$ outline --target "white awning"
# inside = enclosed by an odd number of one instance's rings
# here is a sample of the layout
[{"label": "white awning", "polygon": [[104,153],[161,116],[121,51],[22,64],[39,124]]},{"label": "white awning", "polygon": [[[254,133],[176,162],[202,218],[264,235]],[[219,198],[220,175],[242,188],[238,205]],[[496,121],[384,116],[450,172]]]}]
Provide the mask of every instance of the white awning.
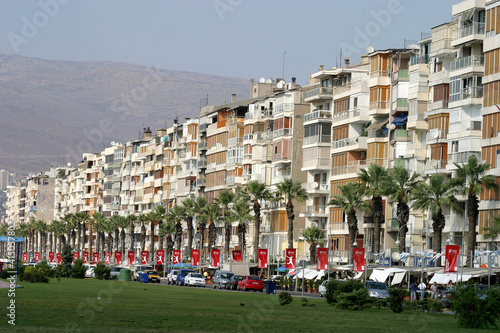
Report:
[{"label": "white awning", "polygon": [[[320,273],[320,272],[315,270],[305,269],[304,272],[301,271],[297,273],[294,277],[294,279],[301,279],[303,278],[307,280],[315,279]],[[324,271],[323,274],[324,276]]]},{"label": "white awning", "polygon": [[396,272],[394,275],[393,280],[392,278],[391,286],[394,285],[398,284],[402,282],[406,274],[406,272]]},{"label": "white awning", "polygon": [[369,279],[375,281],[381,282],[385,282],[387,279],[391,274],[401,272],[399,273],[404,273],[407,271],[406,270],[398,268],[389,268],[385,269],[374,269]]},{"label": "white awning", "polygon": [[[430,283],[434,283],[435,282],[438,284],[448,284],[451,280],[452,284],[457,282],[457,274],[455,273],[435,273],[431,280],[430,279]],[[468,274],[458,274],[458,281],[468,281],[471,277],[472,279],[472,275]]]}]

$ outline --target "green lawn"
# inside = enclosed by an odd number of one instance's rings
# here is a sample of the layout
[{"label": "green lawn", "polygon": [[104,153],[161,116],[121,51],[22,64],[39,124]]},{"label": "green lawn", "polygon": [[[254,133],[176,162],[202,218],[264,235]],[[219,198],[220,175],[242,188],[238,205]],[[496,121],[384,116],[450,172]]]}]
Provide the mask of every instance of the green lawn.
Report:
[{"label": "green lawn", "polygon": [[300,306],[300,298],[295,298],[291,304],[283,307],[278,305],[277,296],[251,292],[223,292],[200,288],[174,287],[163,285],[132,282],[61,279],[60,283],[52,279],[49,284],[40,284],[22,283],[24,288],[16,290],[16,324],[15,328],[7,323],[6,310],[9,300],[6,289],[1,290],[0,306],[3,310],[0,325],[0,332],[14,331],[51,332],[255,332],[424,332],[471,332],[472,330],[459,329],[453,316],[444,314],[433,316],[426,313],[405,311],[401,314],[395,314],[389,310],[372,309],[361,311],[340,310],[328,305],[324,299],[311,299],[317,306],[310,308]]}]

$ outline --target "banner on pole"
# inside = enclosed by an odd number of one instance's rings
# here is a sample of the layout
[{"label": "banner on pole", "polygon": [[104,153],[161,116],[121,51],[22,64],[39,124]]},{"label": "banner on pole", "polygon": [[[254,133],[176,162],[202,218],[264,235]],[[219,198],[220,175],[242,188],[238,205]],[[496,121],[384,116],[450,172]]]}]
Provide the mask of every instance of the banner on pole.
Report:
[{"label": "banner on pole", "polygon": [[449,273],[458,271],[457,270],[457,263],[458,255],[460,251],[460,246],[458,245],[447,245],[445,251],[445,264],[444,273]]},{"label": "banner on pole", "polygon": [[148,261],[149,253],[148,251],[141,251],[141,264],[143,265],[147,265],[149,260]]},{"label": "banner on pole", "polygon": [[353,272],[358,272],[365,271],[365,256],[364,258],[365,249],[363,248],[353,248]]},{"label": "banner on pole", "polygon": [[172,264],[177,264],[181,262],[181,250],[173,250],[172,257]]},{"label": "banner on pole", "polygon": [[28,262],[28,253],[23,253],[23,262],[26,262],[24,263]]},{"label": "banner on pole", "polygon": [[82,258],[83,262],[83,264],[88,264],[89,262],[89,252],[83,252]]},{"label": "banner on pole", "polygon": [[157,250],[156,253],[157,261],[157,265],[164,265],[164,250]]},{"label": "banner on pole", "polygon": [[115,253],[115,265],[121,265],[122,261],[122,252],[118,251],[116,252]]},{"label": "banner on pole", "polygon": [[55,253],[53,252],[49,252],[49,262],[51,263],[53,262],[55,257]]},{"label": "banner on pole", "polygon": [[192,249],[191,252],[191,266],[199,266],[200,258],[200,250],[198,249]]},{"label": "banner on pole", "polygon": [[37,252],[35,254],[35,261],[37,264],[40,260],[40,254],[41,253]]},{"label": "banner on pole", "polygon": [[105,258],[104,263],[106,264],[110,264],[111,260],[111,253],[109,252],[105,252]]},{"label": "banner on pole", "polygon": [[135,252],[133,251],[128,251],[128,259],[129,265],[133,265],[135,260]]},{"label": "banner on pole", "polygon": [[234,250],[232,251],[233,261],[238,262],[242,262],[242,251],[240,250]]},{"label": "banner on pole", "polygon": [[210,266],[213,267],[220,267],[220,249],[212,249],[211,257],[211,261]]},{"label": "banner on pole", "polygon": [[79,252],[74,252],[73,257],[73,264],[79,257]]},{"label": "banner on pole", "polygon": [[258,268],[268,268],[268,249],[258,249]]},{"label": "banner on pole", "polygon": [[98,252],[94,252],[93,255],[93,265],[95,265],[99,262],[99,258],[100,256]]},{"label": "banner on pole", "polygon": [[317,251],[317,270],[327,270],[328,268],[328,248],[318,248]]},{"label": "banner on pole", "polygon": [[57,264],[61,264],[62,260],[61,253],[57,253],[56,256],[56,260]]},{"label": "banner on pole", "polygon": [[290,270],[296,268],[296,249],[286,249],[286,269]]}]

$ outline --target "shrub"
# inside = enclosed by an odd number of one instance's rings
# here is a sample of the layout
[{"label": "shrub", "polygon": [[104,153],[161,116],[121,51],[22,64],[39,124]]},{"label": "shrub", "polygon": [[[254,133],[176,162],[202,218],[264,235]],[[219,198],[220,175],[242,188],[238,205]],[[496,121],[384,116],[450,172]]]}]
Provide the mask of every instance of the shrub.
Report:
[{"label": "shrub", "polygon": [[110,275],[110,267],[106,266],[104,263],[100,262],[99,262],[94,269],[95,277],[98,279],[109,279]]},{"label": "shrub", "polygon": [[43,262],[37,265],[36,266],[36,270],[41,274],[46,277],[54,277],[55,273],[55,272],[50,265],[48,265],[47,261],[43,261]]},{"label": "shrub", "polygon": [[281,292],[279,295],[279,304],[282,306],[289,304],[293,301],[293,299],[289,292]]},{"label": "shrub", "polygon": [[83,279],[85,276],[86,268],[87,267],[83,266],[83,263],[82,259],[77,259],[73,265],[71,269],[71,276],[74,278],[78,278]]},{"label": "shrub", "polygon": [[397,288],[390,288],[389,287],[388,292],[390,296],[389,299],[389,306],[391,310],[395,313],[400,313],[403,311],[404,307],[404,305],[403,307],[405,297],[408,295],[408,291],[403,289]]},{"label": "shrub", "polygon": [[23,276],[23,280],[28,282],[35,283],[40,283],[38,282],[44,283],[48,283],[49,279],[40,272],[34,267],[30,266],[26,268],[26,269]]},{"label": "shrub", "polygon": [[389,302],[388,299],[380,298],[376,298],[372,300],[372,306],[377,308],[379,309],[384,308],[389,306]]},{"label": "shrub", "polygon": [[458,317],[458,321],[460,326],[468,328],[487,328],[490,326],[496,326],[497,322],[500,318],[500,292],[490,291],[485,294],[479,294],[474,284],[469,283],[465,285],[458,285],[454,292],[452,292],[452,309]]},{"label": "shrub", "polygon": [[357,290],[364,289],[366,289],[365,288],[364,284],[360,281],[356,280],[348,280],[341,283],[340,282],[339,291],[342,293],[351,293]]},{"label": "shrub", "polygon": [[303,306],[310,307],[314,307],[315,305],[315,303],[311,302],[309,302],[307,298],[303,297],[302,299],[301,297],[301,305]]},{"label": "shrub", "polygon": [[338,300],[338,296],[340,292],[339,290],[341,282],[337,280],[331,280],[327,283],[326,287],[326,291],[325,296],[327,303],[332,305],[336,304]]},{"label": "shrub", "polygon": [[369,296],[365,288],[361,288],[349,293],[342,293],[338,298],[337,306],[339,309],[358,310],[362,310],[367,307],[369,307],[372,301]]}]

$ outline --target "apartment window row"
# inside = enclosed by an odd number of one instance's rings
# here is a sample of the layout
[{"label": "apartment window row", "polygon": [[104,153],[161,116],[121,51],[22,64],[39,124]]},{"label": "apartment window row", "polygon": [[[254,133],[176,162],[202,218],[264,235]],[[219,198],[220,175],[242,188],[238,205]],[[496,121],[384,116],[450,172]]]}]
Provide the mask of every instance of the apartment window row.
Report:
[{"label": "apartment window row", "polygon": [[500,71],[500,49],[494,49],[496,50],[492,50],[485,53],[485,75],[489,75],[499,73]]},{"label": "apartment window row", "polygon": [[435,115],[429,116],[428,121],[428,126],[429,130],[434,129],[442,130],[446,130],[446,132],[449,128],[449,114],[437,114],[439,115]]},{"label": "apartment window row", "polygon": [[449,84],[441,84],[443,85],[438,85],[433,87],[433,100],[434,102],[439,101],[443,101],[443,100],[447,101],[449,98]]},{"label": "apartment window row", "polygon": [[488,32],[492,31],[496,34],[500,33],[500,7],[497,6],[497,7],[490,9],[486,11],[486,32]]},{"label": "apartment window row", "polygon": [[495,82],[491,82],[484,85],[484,89],[483,106],[487,107],[500,104],[500,81],[493,81]]},{"label": "apartment window row", "polygon": [[357,178],[352,178],[354,179],[340,180],[331,182],[331,195],[341,195],[341,192],[339,186],[342,186],[347,184],[348,183],[357,183],[362,182]]},{"label": "apartment window row", "polygon": [[387,73],[390,65],[391,59],[391,55],[387,54],[377,54],[379,55],[372,56],[370,60],[371,62],[371,75],[372,77],[379,76],[387,76]]},{"label": "apartment window row", "polygon": [[350,98],[348,97],[334,101],[334,114],[336,114],[349,110],[349,102]]},{"label": "apartment window row", "polygon": [[[484,139],[488,139],[499,136],[500,128],[500,113],[495,113],[486,115],[483,116],[482,125],[483,126],[482,133],[482,138]],[[490,163],[491,165],[491,162],[487,162]]]}]

